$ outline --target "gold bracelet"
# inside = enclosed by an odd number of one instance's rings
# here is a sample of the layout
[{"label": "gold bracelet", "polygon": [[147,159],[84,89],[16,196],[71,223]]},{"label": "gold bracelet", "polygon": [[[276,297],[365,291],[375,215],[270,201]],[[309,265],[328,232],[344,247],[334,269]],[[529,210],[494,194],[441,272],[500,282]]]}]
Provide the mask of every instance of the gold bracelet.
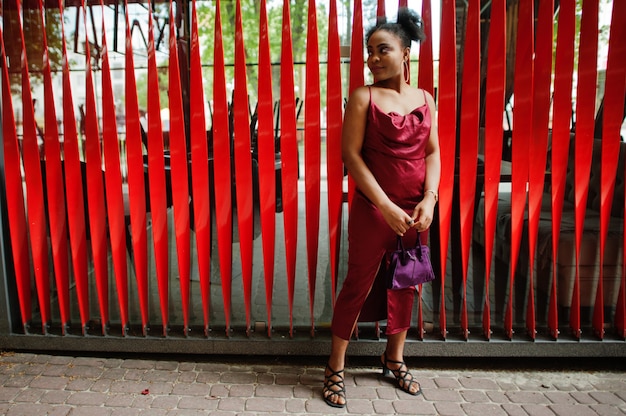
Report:
[{"label": "gold bracelet", "polygon": [[424,191],[424,194],[429,193],[429,192],[432,193],[436,203],[437,201],[438,203],[438,194],[435,190],[429,189]]}]

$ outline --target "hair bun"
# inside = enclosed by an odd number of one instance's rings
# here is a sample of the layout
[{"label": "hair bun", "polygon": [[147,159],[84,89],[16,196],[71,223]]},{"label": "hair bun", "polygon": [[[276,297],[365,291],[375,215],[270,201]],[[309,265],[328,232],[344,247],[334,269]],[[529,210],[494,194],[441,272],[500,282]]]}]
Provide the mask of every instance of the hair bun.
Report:
[{"label": "hair bun", "polygon": [[423,23],[419,15],[414,11],[406,7],[401,7],[398,11],[397,23],[402,26],[405,31],[412,41],[421,41],[425,39],[423,28]]}]

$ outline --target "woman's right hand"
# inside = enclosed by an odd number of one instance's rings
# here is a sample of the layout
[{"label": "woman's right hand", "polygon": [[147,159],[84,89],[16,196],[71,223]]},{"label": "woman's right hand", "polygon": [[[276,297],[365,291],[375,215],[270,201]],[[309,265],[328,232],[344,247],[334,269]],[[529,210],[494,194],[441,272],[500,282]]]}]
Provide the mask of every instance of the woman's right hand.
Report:
[{"label": "woman's right hand", "polygon": [[385,220],[390,227],[397,235],[402,236],[414,225],[413,219],[402,209],[391,201],[390,202],[379,208]]}]

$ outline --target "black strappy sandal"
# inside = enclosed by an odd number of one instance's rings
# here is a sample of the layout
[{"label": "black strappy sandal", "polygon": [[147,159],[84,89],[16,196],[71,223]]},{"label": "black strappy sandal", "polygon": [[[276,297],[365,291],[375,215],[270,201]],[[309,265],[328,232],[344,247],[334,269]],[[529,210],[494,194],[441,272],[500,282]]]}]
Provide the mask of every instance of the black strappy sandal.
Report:
[{"label": "black strappy sandal", "polygon": [[[344,370],[335,371],[327,364],[324,375],[323,398],[324,400],[329,406],[337,408],[344,408],[346,405],[344,378],[341,374]],[[344,399],[343,403],[334,402],[330,399],[334,396]],[[327,376],[327,371],[331,373]],[[335,391],[334,387],[338,387]]]},{"label": "black strappy sandal", "polygon": [[[384,361],[382,364],[382,368],[383,376],[387,376],[390,372],[395,377],[399,388],[403,391],[409,394],[416,396],[422,393],[421,385],[416,380],[410,372],[409,372],[405,362],[401,361],[389,360],[385,351],[384,357]],[[388,363],[394,364],[400,366],[394,370],[388,367]],[[413,383],[417,384],[418,390],[414,392],[410,390]]]}]

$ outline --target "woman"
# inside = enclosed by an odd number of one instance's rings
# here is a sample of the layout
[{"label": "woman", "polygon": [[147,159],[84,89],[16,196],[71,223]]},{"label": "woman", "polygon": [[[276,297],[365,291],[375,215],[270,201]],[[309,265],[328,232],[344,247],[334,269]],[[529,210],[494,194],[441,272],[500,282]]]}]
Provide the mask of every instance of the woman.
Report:
[{"label": "woman", "polygon": [[[367,32],[366,38],[368,55],[367,64],[375,79],[374,85],[357,88],[347,102],[342,135],[342,152],[344,163],[355,183],[357,189],[351,204],[348,228],[349,255],[347,276],[335,304],[332,326],[332,347],[325,373],[323,397],[327,404],[334,407],[345,407],[344,367],[346,350],[357,320],[368,321],[387,319],[387,346],[380,359],[384,375],[393,374],[400,389],[415,396],[421,393],[420,385],[412,376],[403,360],[403,352],[407,331],[410,326],[415,288],[392,290],[379,289],[377,275],[385,253],[396,248],[396,235],[406,236],[406,244],[415,244],[416,232],[426,231],[431,224],[437,199],[440,174],[439,146],[434,114],[435,105],[431,95],[408,84],[408,68],[411,42],[423,39],[421,20],[416,13],[404,8],[399,11],[397,24],[381,22]],[[377,302],[383,305],[382,315],[371,310]]]}]

